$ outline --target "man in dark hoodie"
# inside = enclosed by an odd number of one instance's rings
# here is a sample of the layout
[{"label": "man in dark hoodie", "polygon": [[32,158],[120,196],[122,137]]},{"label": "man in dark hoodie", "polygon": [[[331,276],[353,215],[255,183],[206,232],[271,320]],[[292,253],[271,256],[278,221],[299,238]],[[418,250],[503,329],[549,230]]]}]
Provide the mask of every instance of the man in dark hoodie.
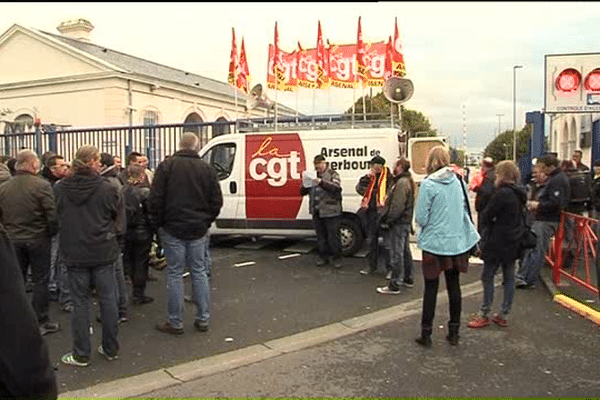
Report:
[{"label": "man in dark hoodie", "polygon": [[73,350],[60,358],[63,363],[78,366],[89,366],[91,353],[90,331],[90,283],[92,278],[98,294],[102,324],[102,342],[97,351],[108,360],[114,360],[117,356],[119,346],[117,338],[118,328],[118,314],[116,297],[114,265],[120,254],[117,236],[122,216],[122,199],[119,190],[99,174],[100,168],[100,153],[94,146],[86,145],[78,149],[72,164],[74,174],[56,183],[56,201],[60,232],[59,252],[67,267],[72,299],[74,307],[71,317],[71,330],[73,342]]},{"label": "man in dark hoodie", "polygon": [[567,205],[570,197],[570,189],[568,177],[559,167],[559,161],[554,155],[545,155],[537,161],[542,165],[543,171],[548,177],[547,183],[540,193],[539,200],[531,200],[527,202],[528,210],[534,213],[535,219],[532,225],[532,230],[536,233],[538,240],[536,247],[526,255],[522,262],[522,266],[518,272],[515,281],[516,288],[523,289],[532,288],[539,277],[539,272],[545,261],[545,255],[549,247],[550,239],[555,232],[560,221],[561,213]]}]

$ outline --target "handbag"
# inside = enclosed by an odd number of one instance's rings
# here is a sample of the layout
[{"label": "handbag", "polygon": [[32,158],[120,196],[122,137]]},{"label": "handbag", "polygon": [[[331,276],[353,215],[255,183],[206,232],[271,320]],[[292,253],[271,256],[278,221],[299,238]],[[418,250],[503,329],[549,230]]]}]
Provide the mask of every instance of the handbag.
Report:
[{"label": "handbag", "polygon": [[[456,175],[463,192],[468,212],[469,218],[473,224],[474,224],[471,212],[469,200],[465,189],[461,181],[461,178],[457,175]],[[470,256],[481,257],[482,253],[480,242],[479,240],[468,252]]]},{"label": "handbag", "polygon": [[526,212],[523,206],[520,214],[522,214],[521,219],[521,231],[519,237],[519,242],[521,249],[531,249],[536,247],[537,243],[537,235],[532,229],[526,218]]}]

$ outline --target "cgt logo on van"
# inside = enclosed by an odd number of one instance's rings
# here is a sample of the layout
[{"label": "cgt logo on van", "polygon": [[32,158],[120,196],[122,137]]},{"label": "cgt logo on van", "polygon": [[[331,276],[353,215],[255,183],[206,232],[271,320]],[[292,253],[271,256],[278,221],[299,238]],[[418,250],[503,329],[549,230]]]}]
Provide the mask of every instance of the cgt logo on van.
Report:
[{"label": "cgt logo on van", "polygon": [[246,218],[251,219],[296,219],[303,199],[300,194],[301,174],[306,168],[305,156],[303,146],[298,134],[293,133],[289,134],[263,135],[246,135]]}]

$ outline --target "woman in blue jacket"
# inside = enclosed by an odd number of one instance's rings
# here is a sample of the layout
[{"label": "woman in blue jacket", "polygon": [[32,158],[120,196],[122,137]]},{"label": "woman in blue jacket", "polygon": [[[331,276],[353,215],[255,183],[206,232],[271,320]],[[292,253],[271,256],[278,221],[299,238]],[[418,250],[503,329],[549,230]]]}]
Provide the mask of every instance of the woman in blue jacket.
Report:
[{"label": "woman in blue jacket", "polygon": [[439,146],[430,150],[427,159],[426,168],[428,175],[420,184],[416,208],[415,220],[419,230],[416,244],[423,251],[422,264],[424,283],[424,294],[421,327],[421,335],[416,340],[418,344],[427,347],[431,346],[431,338],[440,272],[444,272],[449,301],[450,319],[448,325],[449,334],[445,338],[453,345],[458,345],[461,308],[461,294],[459,278],[459,272],[467,272],[469,251],[479,240],[479,235],[471,220],[466,201],[466,189],[460,178],[449,168],[450,158],[448,151]]}]

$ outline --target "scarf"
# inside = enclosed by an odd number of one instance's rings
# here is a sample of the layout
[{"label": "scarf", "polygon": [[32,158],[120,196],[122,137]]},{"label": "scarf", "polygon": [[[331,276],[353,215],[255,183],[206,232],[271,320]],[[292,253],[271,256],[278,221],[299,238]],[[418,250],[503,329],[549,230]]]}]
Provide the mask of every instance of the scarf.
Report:
[{"label": "scarf", "polygon": [[[378,191],[376,200],[376,204],[378,208],[384,207],[385,203],[387,184],[387,173],[388,169],[384,166],[383,166],[378,184]],[[375,183],[377,179],[377,175],[371,179],[368,187],[366,192],[361,202],[361,208],[368,208],[371,197]]]}]

